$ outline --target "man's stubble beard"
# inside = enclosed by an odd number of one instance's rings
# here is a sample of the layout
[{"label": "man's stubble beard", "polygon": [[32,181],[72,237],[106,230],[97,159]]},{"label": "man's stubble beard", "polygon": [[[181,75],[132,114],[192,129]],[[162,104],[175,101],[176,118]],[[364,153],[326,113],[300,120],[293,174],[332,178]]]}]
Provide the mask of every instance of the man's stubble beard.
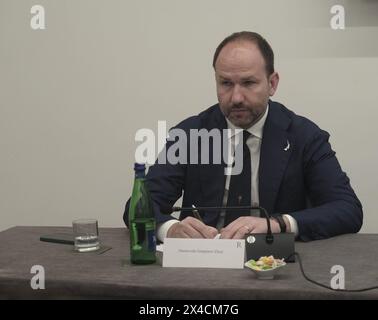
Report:
[{"label": "man's stubble beard", "polygon": [[[257,122],[262,117],[265,112],[266,109],[259,111],[252,109],[243,107],[232,107],[228,109],[228,113],[225,115],[230,122],[236,126],[244,129],[248,129],[249,128]],[[247,110],[248,114],[249,115],[243,118],[239,118],[235,116],[232,115],[232,112],[233,108],[237,109],[240,108]]]}]

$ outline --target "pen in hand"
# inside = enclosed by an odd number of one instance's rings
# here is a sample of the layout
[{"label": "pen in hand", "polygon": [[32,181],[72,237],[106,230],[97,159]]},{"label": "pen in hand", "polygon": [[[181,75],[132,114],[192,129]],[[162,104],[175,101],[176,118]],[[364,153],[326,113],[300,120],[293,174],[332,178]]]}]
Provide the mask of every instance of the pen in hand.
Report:
[{"label": "pen in hand", "polygon": [[[193,210],[194,208],[193,213],[194,217],[199,220],[203,223],[204,223],[204,222],[198,211],[198,209],[197,211],[195,205],[192,205]],[[221,234],[219,233],[212,239],[220,239]]]},{"label": "pen in hand", "polygon": [[200,215],[194,204],[192,206],[193,210],[194,208],[193,213],[194,217],[199,220],[203,223],[203,220]]}]

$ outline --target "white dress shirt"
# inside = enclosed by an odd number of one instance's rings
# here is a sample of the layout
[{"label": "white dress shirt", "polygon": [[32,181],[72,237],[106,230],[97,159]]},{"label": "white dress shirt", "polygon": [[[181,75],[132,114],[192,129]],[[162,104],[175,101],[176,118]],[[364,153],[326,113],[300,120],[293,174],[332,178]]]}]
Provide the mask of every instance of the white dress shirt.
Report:
[{"label": "white dress shirt", "polygon": [[[253,125],[246,130],[251,134],[246,143],[249,148],[251,157],[251,170],[252,174],[251,181],[251,196],[252,206],[259,206],[259,178],[258,171],[259,173],[260,152],[263,134],[263,129],[269,110],[269,106],[268,106],[263,116]],[[174,224],[180,221],[173,219],[157,226],[157,237],[160,241],[164,241],[165,238],[170,227]],[[235,149],[235,135],[236,137],[235,129],[242,129],[235,126],[226,118],[228,129],[232,129],[232,133],[229,137],[229,142],[231,146],[232,155]],[[284,217],[288,218],[291,230],[297,237],[298,231],[297,221],[291,216],[285,213]],[[229,188],[231,175],[226,175],[225,190],[223,200],[223,206],[227,206],[228,194],[228,190]],[[222,227],[224,223],[225,211],[222,211],[217,226],[218,230]],[[252,215],[259,216],[259,211],[252,211]],[[239,141],[243,141],[241,138]]]}]

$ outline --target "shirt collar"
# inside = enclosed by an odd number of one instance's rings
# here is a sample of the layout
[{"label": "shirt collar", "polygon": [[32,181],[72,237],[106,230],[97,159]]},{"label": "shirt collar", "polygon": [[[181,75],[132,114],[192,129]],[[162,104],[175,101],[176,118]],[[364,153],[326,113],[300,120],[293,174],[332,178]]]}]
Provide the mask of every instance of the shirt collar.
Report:
[{"label": "shirt collar", "polygon": [[[269,105],[268,105],[264,114],[257,122],[247,129],[245,130],[247,131],[252,135],[260,139],[262,139],[263,134],[263,130],[266,120],[269,110]],[[226,116],[227,125],[228,129],[232,129],[232,134],[229,138],[233,137],[236,133],[235,134],[235,129],[243,129],[236,126],[229,121]]]}]

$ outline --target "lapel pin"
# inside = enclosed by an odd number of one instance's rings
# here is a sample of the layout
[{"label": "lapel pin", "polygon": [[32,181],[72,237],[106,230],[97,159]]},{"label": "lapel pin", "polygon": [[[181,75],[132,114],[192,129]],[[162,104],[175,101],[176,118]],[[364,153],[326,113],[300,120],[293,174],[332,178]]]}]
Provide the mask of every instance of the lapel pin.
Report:
[{"label": "lapel pin", "polygon": [[284,151],[288,151],[290,148],[290,143],[287,139],[287,145],[284,149]]}]

